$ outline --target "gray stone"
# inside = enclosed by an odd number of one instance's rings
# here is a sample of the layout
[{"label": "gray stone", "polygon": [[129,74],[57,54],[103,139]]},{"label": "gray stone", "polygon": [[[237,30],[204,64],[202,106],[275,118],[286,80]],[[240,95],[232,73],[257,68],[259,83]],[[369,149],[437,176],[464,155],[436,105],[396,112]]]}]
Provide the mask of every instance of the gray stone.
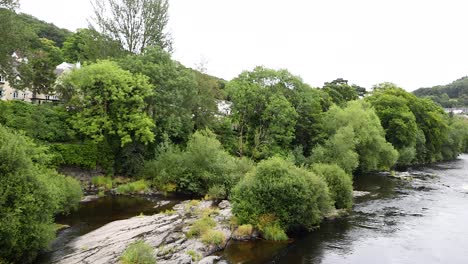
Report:
[{"label": "gray stone", "polygon": [[218,206],[221,210],[222,209],[230,208],[231,206],[230,202],[226,200],[224,200],[220,202]]},{"label": "gray stone", "polygon": [[198,264],[214,264],[216,260],[217,261],[221,259],[220,258],[219,256],[210,256],[206,257],[199,261]]}]

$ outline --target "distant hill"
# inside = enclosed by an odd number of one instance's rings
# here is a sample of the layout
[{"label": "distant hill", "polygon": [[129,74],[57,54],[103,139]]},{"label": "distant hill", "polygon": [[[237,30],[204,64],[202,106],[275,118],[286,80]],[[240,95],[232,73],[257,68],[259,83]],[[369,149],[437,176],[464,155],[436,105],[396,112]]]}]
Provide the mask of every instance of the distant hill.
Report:
[{"label": "distant hill", "polygon": [[419,88],[412,93],[419,97],[426,97],[431,99],[445,108],[462,107],[468,107],[468,76],[466,76],[446,85],[440,85],[429,88]]}]

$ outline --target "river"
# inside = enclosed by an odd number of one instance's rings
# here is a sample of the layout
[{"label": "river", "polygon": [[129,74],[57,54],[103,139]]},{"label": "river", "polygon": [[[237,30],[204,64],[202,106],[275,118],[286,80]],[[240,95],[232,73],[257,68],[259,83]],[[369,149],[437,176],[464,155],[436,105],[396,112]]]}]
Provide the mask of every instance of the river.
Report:
[{"label": "river", "polygon": [[370,194],[356,199],[353,211],[349,217],[333,221],[324,222],[319,229],[302,236],[296,236],[293,243],[275,243],[262,241],[245,243],[232,243],[221,255],[234,263],[302,263],[325,264],[355,263],[366,264],[395,264],[433,263],[464,264],[468,263],[468,155],[461,155],[458,160],[410,170],[410,176],[402,179],[390,177],[386,175],[375,175],[356,176],[354,185],[356,190],[370,192]]},{"label": "river", "polygon": [[[317,264],[366,263],[392,264],[435,263],[464,264],[468,263],[468,155],[461,155],[458,160],[420,168],[409,169],[409,173],[399,174],[406,177],[395,178],[384,174],[357,175],[354,180],[354,190],[370,192],[368,195],[356,198],[352,213],[347,217],[322,223],[319,229],[307,233],[293,235],[290,242],[271,242],[260,240],[249,242],[230,242],[227,248],[218,254],[231,263],[305,263]],[[73,238],[95,229],[109,222],[134,216],[140,214],[152,214],[171,207],[179,199],[169,199],[171,203],[163,207],[157,207],[155,203],[164,197],[152,200],[136,197],[110,196],[79,205],[79,211],[67,216],[57,218],[57,222],[73,226],[61,233],[53,244],[53,251],[42,256],[37,263],[47,263],[51,254],[65,250],[62,246]]]}]

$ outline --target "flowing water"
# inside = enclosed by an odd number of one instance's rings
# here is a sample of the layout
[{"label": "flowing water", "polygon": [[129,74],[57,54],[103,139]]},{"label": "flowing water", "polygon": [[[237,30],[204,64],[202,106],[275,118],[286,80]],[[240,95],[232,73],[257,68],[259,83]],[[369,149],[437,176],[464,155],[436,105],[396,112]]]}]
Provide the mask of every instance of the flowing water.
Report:
[{"label": "flowing water", "polygon": [[428,263],[468,264],[468,155],[462,155],[458,160],[427,167],[410,170],[409,177],[395,178],[384,175],[355,176],[355,190],[367,191],[371,194],[356,199],[353,211],[350,216],[337,220],[322,223],[320,229],[306,234],[294,236],[294,242],[284,243],[277,243],[262,241],[231,243],[221,255],[232,263],[303,263],[324,264],[359,263],[399,264]]},{"label": "flowing water", "polygon": [[[355,176],[354,189],[371,193],[356,199],[353,211],[348,217],[322,223],[319,229],[311,232],[294,236],[293,241],[282,243],[258,240],[249,242],[231,242],[225,250],[219,254],[232,263],[300,263],[323,264],[366,263],[393,264],[433,263],[464,264],[468,263],[468,155],[462,155],[459,160],[427,167],[410,170],[409,177],[396,178],[380,174]],[[79,210],[71,215],[58,217],[56,222],[72,226],[61,232],[52,246],[52,251],[42,256],[37,263],[47,263],[53,251],[72,239],[96,229],[112,221],[129,218],[141,214],[150,215],[171,207],[180,200],[172,198],[167,205],[160,207],[156,205],[163,197],[149,199],[139,197],[110,196],[80,204]]]}]

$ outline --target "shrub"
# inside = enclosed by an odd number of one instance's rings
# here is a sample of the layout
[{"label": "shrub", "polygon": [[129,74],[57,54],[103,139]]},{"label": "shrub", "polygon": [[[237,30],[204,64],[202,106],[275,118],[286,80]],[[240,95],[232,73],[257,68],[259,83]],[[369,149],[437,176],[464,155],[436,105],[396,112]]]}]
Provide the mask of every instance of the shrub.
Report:
[{"label": "shrub", "polygon": [[207,245],[221,246],[225,243],[226,239],[224,233],[218,230],[208,230],[202,234],[201,239],[202,242]]},{"label": "shrub", "polygon": [[253,226],[250,224],[246,224],[238,227],[235,232],[235,236],[240,237],[247,237],[251,235],[253,231]]},{"label": "shrub", "polygon": [[283,241],[288,240],[288,237],[285,232],[277,222],[270,224],[264,227],[262,233],[263,237],[267,240],[276,241]]},{"label": "shrub", "polygon": [[188,238],[191,238],[195,236],[199,236],[203,233],[206,232],[212,228],[216,226],[216,222],[212,219],[209,217],[202,217],[202,218],[194,222],[192,226],[188,232],[186,234]]},{"label": "shrub", "polygon": [[117,194],[125,194],[141,192],[145,192],[149,190],[149,186],[147,182],[144,180],[140,180],[138,181],[137,181],[125,184],[118,186],[116,190]]},{"label": "shrub", "polygon": [[147,162],[143,173],[145,177],[152,180],[154,185],[158,186],[159,190],[163,186],[169,184],[176,184],[178,191],[194,194],[204,195],[210,192],[217,198],[227,198],[232,188],[253,165],[248,159],[238,159],[231,156],[227,153],[211,131],[196,131],[190,138],[187,145],[187,148],[183,151],[171,146],[166,146],[159,154],[157,159]]},{"label": "shrub", "polygon": [[112,189],[113,183],[112,179],[111,177],[101,176],[94,176],[96,177],[92,177],[91,181],[93,185],[94,185],[98,187],[102,187],[107,190],[108,190]]},{"label": "shrub", "polygon": [[140,240],[129,245],[123,254],[120,259],[122,263],[123,264],[155,264],[156,260],[154,256],[153,255],[153,249],[151,246]]},{"label": "shrub", "polygon": [[44,166],[49,159],[43,148],[34,144],[31,139],[19,133],[7,129],[0,125],[0,209],[0,258],[7,262],[20,263],[29,263],[34,259],[38,251],[47,247],[54,238],[55,234],[55,226],[53,222],[53,214],[60,212],[67,212],[77,206],[76,202],[81,196],[81,191],[77,182],[71,178],[67,178]]},{"label": "shrub", "polygon": [[92,142],[85,142],[81,144],[51,144],[50,147],[52,151],[55,155],[54,163],[57,165],[79,166],[77,167],[92,169],[96,168],[98,157],[98,153],[96,144]]},{"label": "shrub", "polygon": [[336,164],[323,164],[320,163],[311,165],[311,170],[326,181],[328,185],[331,199],[333,200],[336,208],[339,209],[343,208],[350,209],[353,203],[353,187],[352,176],[348,174]]},{"label": "shrub", "polygon": [[296,167],[292,162],[286,161],[277,157],[262,161],[258,164],[256,169],[246,175],[246,176],[234,189],[231,198],[233,205],[233,213],[238,217],[240,224],[245,224],[249,223],[255,225],[259,224],[259,217],[266,214],[273,214],[282,228],[286,230],[296,227],[302,227],[311,228],[320,222],[324,214],[330,210],[332,204],[329,194],[328,188],[324,180],[318,177],[313,173],[301,168]]}]

